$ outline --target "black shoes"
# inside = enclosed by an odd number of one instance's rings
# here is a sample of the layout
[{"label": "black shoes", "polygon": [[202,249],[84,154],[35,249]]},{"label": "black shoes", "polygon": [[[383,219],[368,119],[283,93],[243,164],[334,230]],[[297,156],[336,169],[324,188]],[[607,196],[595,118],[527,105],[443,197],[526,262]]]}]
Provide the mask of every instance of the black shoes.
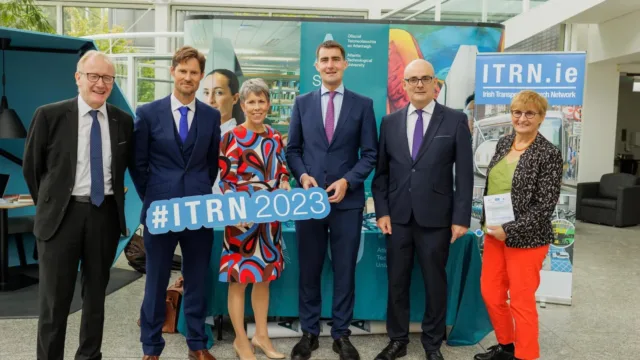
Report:
[{"label": "black shoes", "polygon": [[474,360],[511,360],[515,359],[513,349],[513,345],[502,346],[498,344],[488,348],[486,353],[481,353],[474,356]]},{"label": "black shoes", "polygon": [[312,351],[316,350],[319,346],[318,337],[315,335],[307,333],[304,333],[302,337],[292,350],[291,355],[291,360],[308,360],[311,356]]},{"label": "black shoes", "polygon": [[346,336],[345,336],[333,341],[333,351],[339,354],[341,360],[360,360],[359,354],[358,352]]},{"label": "black shoes", "polygon": [[401,342],[397,341],[390,341],[390,343],[376,356],[375,360],[394,360],[397,358],[404,357],[407,353],[407,345]]},{"label": "black shoes", "polygon": [[439,349],[434,351],[427,351],[426,354],[426,359],[429,360],[444,360],[444,358]]}]

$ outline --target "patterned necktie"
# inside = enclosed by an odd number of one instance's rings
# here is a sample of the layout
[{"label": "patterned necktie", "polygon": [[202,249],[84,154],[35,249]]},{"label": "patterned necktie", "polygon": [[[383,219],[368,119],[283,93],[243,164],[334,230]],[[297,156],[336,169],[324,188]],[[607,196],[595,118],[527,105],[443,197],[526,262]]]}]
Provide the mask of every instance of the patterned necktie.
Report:
[{"label": "patterned necktie", "polygon": [[90,166],[91,182],[90,195],[91,201],[94,205],[99,206],[101,205],[104,199],[104,181],[103,168],[102,145],[101,130],[97,115],[98,115],[98,110],[90,110],[90,114],[93,120],[90,132]]},{"label": "patterned necktie", "polygon": [[335,96],[336,92],[331,90],[329,93],[329,100],[327,109],[326,113],[325,126],[325,131],[328,141],[331,142],[334,132],[335,121],[335,117],[334,113],[335,113],[333,100]]},{"label": "patterned necktie", "polygon": [[423,111],[417,108],[416,113],[418,114],[418,118],[416,124],[413,136],[412,157],[414,161],[417,156],[424,136],[423,129],[423,119],[422,115]]},{"label": "patterned necktie", "polygon": [[183,143],[185,142],[188,134],[189,129],[188,128],[188,119],[187,115],[189,110],[189,108],[185,106],[179,108],[179,111],[181,115],[180,119],[179,132],[180,137]]}]

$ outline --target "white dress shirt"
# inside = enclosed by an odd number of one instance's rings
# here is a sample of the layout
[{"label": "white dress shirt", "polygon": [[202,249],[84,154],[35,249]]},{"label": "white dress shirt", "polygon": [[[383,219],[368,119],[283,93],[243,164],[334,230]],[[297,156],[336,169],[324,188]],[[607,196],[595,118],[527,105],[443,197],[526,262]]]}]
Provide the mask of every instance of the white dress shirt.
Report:
[{"label": "white dress shirt", "polygon": [[172,92],[171,97],[171,107],[176,127],[179,134],[181,114],[179,108],[186,106],[190,109],[187,114],[188,126],[189,131],[190,129],[194,118],[195,110],[195,104],[196,100],[195,98],[187,105],[183,104],[177,99]]},{"label": "white dress shirt", "polygon": [[[232,118],[220,126],[221,134],[221,139],[223,138],[225,134],[235,128],[237,125],[235,118]],[[213,194],[222,194],[219,184],[221,180],[220,175],[220,169],[218,169],[218,171],[216,179],[214,182],[212,189]]]},{"label": "white dress shirt", "polygon": [[[93,119],[89,113],[92,109],[79,94],[78,99],[78,135],[77,158],[75,180],[74,186],[72,192],[72,196],[90,196],[91,192],[90,144],[90,136]],[[111,161],[112,157],[107,109],[105,102],[98,110],[98,121],[100,125],[102,144],[103,172],[104,179],[105,195],[113,195],[111,167]]]},{"label": "white dress shirt", "polygon": [[[410,155],[413,148],[413,141],[414,133],[418,117],[415,106],[410,103],[407,112],[407,133]],[[435,100],[432,100],[423,110],[422,116],[423,120],[423,138],[428,126],[432,115],[434,111],[435,105]]]},{"label": "white dress shirt", "polygon": [[[334,108],[334,134],[337,126],[340,113],[343,101],[344,93],[344,86],[342,83],[335,91],[336,93],[333,100]],[[329,102],[330,98],[329,90],[323,85],[321,87],[321,99],[323,122],[326,128],[326,116]]]}]

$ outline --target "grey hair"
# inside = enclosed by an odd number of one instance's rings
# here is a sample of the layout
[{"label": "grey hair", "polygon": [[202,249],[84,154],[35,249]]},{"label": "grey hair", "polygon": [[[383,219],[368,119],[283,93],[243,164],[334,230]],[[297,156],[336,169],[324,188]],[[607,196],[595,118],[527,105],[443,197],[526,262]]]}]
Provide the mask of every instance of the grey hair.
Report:
[{"label": "grey hair", "polygon": [[263,79],[259,78],[249,79],[244,81],[239,92],[241,102],[244,102],[250,94],[254,94],[258,96],[264,94],[267,100],[270,101],[270,96],[269,87]]},{"label": "grey hair", "polygon": [[96,50],[89,50],[80,58],[77,64],[77,72],[81,72],[84,64],[90,59],[94,57],[99,57],[101,58],[110,65],[114,70],[114,74],[115,72],[115,66],[113,62],[108,55]]}]

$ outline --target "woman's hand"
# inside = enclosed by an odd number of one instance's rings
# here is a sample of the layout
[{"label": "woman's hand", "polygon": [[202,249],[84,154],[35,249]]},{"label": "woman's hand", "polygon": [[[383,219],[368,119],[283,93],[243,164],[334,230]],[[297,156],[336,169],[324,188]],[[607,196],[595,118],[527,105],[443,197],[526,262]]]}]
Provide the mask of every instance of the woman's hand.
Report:
[{"label": "woman's hand", "polygon": [[281,181],[279,186],[279,190],[280,189],[288,191],[291,190],[291,186],[290,186],[289,182],[283,181]]},{"label": "woman's hand", "polygon": [[487,233],[496,239],[501,241],[505,241],[507,236],[502,227],[503,226],[487,226]]}]

